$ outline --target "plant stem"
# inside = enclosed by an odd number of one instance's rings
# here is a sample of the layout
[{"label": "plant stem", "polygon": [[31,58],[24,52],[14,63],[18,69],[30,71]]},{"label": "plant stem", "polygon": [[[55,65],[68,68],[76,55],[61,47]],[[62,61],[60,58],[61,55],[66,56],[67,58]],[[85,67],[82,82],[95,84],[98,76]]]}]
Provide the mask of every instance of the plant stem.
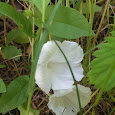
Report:
[{"label": "plant stem", "polygon": [[102,16],[101,21],[99,25],[98,29],[93,41],[92,48],[94,46],[96,41],[99,34],[100,28],[101,30],[102,22],[103,22],[106,11],[110,0],[107,0],[104,11]]},{"label": "plant stem", "polygon": [[70,7],[69,0],[66,0],[66,7]]},{"label": "plant stem", "polygon": [[78,11],[80,9],[80,5],[82,1],[83,0],[78,0],[77,3],[76,7]]},{"label": "plant stem", "polygon": [[63,55],[69,68],[73,79],[76,87],[77,98],[79,103],[80,115],[83,115],[82,112],[80,99],[79,92],[76,79],[75,78],[71,67],[67,58],[62,50],[56,41],[54,39],[54,41],[59,49]]},{"label": "plant stem", "polygon": [[[33,74],[33,79],[32,79],[32,76],[30,75],[30,80],[29,80],[29,88],[28,89],[29,89],[28,94],[30,96],[28,97],[28,103],[27,103],[27,115],[29,115],[30,105],[31,105],[31,98],[33,93],[33,87],[34,87],[34,76],[35,76],[35,73]],[[32,66],[34,62],[34,38],[31,39],[31,47],[33,48],[31,50],[32,50],[32,54],[31,54],[31,63],[32,63]],[[32,21],[33,21],[32,25],[33,24],[33,28],[32,28],[32,31],[34,36],[34,16]],[[33,8],[34,7],[34,4],[33,3],[31,3]],[[33,15],[34,15],[34,10],[32,9]],[[33,85],[30,87],[30,84]],[[32,80],[30,81],[30,80]],[[32,1],[31,1],[32,2]]]},{"label": "plant stem", "polygon": [[15,66],[15,69],[18,75],[19,78],[20,74],[18,70],[17,66],[14,59],[12,59],[13,62]]},{"label": "plant stem", "polygon": [[44,25],[45,19],[45,0],[42,0],[43,4],[42,7],[43,5],[42,14],[42,21]]},{"label": "plant stem", "polygon": [[41,37],[41,41],[40,39],[38,43],[37,44],[37,48],[36,46],[37,51],[34,58],[31,69],[30,79],[29,82],[28,93],[29,97],[28,98],[27,111],[27,115],[29,115],[29,112],[31,101],[32,96],[34,89],[33,90],[34,85],[35,73],[37,64],[40,54],[43,44],[47,41],[48,37],[48,33],[47,30],[48,29],[50,24],[51,22],[54,18],[56,12],[62,0],[59,0],[54,9],[46,25],[46,27],[47,29],[45,29]]}]

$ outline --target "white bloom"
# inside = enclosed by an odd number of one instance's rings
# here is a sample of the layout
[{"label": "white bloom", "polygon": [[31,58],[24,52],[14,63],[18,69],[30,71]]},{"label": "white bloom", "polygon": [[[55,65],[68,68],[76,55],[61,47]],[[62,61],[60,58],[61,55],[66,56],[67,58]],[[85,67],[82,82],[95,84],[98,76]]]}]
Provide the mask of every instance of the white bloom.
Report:
[{"label": "white bloom", "polygon": [[[58,47],[56,45],[54,41],[48,41],[48,42],[44,44],[39,58],[35,75],[35,79],[36,83],[41,89],[47,93],[49,93],[50,89],[52,88],[54,90],[63,89],[67,89],[71,87],[74,82],[70,72],[69,68],[63,55],[60,51]],[[60,46],[67,58],[70,64],[74,74],[77,81],[80,81],[83,77],[83,70],[82,66],[80,62],[82,61],[83,57],[83,52],[82,48],[75,42],[66,41],[62,42],[57,42],[59,46]]]},{"label": "white bloom", "polygon": [[[49,99],[48,107],[53,110],[56,114],[57,115],[74,115],[78,112],[80,111],[79,108],[79,104],[77,98],[76,89],[73,85],[73,87],[68,89],[63,90],[59,90],[55,91],[54,89],[54,93]],[[83,108],[90,102],[91,96],[90,97],[91,93],[91,92],[90,88],[82,86],[83,85],[78,85],[79,92],[82,109]]]}]

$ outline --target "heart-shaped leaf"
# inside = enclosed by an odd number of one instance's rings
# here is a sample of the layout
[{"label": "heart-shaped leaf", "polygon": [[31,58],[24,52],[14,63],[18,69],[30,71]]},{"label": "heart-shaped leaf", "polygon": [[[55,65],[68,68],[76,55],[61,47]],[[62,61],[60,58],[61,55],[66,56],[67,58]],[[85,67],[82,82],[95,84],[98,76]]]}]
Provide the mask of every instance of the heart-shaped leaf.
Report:
[{"label": "heart-shaped leaf", "polygon": [[25,43],[29,43],[29,37],[23,32],[18,28],[19,29],[14,29],[10,31],[7,35],[6,40],[7,45],[8,44],[12,41],[15,41],[17,43],[22,43],[20,44]]},{"label": "heart-shaped leaf", "polygon": [[[11,58],[14,58],[16,61],[20,59],[20,57],[15,57],[16,56],[23,54],[21,53],[22,51],[20,49],[17,49],[17,47],[14,46],[8,46],[3,48],[2,51],[6,57],[9,59]],[[2,54],[3,58],[5,58]],[[15,58],[14,57],[15,57]]]},{"label": "heart-shaped leaf", "polygon": [[3,93],[0,99],[0,113],[3,113],[4,114],[9,111],[18,107],[23,104],[23,103],[27,101],[28,95],[27,88],[28,90],[28,85],[29,77],[27,76],[21,76],[19,77],[14,80],[9,84],[7,89],[6,92],[7,93]]},{"label": "heart-shaped leaf", "polygon": [[[32,0],[33,2],[37,7],[42,14],[43,4],[43,0]],[[49,4],[50,0],[45,0],[45,7]]]},{"label": "heart-shaped leaf", "polygon": [[[93,36],[94,34],[94,33],[90,28],[90,26],[85,17],[76,10],[74,9],[62,6],[60,6],[57,11],[55,16],[53,22],[50,23],[50,28],[48,29],[51,34],[56,36],[68,39],[73,39],[86,36]],[[51,13],[53,10],[54,6],[48,6],[46,10],[46,18],[48,18],[51,14]]]},{"label": "heart-shaped leaf", "polygon": [[32,31],[32,25],[29,19],[28,19],[21,13],[15,10],[11,5],[1,2],[0,3],[0,13],[5,15],[12,19],[12,20],[16,22],[16,24],[20,27],[22,31],[26,33],[28,35],[32,37],[33,36]]}]

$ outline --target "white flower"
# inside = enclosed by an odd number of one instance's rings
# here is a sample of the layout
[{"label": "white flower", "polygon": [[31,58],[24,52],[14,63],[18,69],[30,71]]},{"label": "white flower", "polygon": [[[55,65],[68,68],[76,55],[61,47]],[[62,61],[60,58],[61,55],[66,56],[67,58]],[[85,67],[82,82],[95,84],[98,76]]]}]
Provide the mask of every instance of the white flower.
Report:
[{"label": "white flower", "polygon": [[[48,42],[44,44],[39,58],[35,75],[35,79],[36,83],[41,89],[47,93],[49,93],[49,92],[51,88],[54,90],[62,89],[66,89],[71,88],[74,82],[68,66],[65,59],[63,55],[60,51],[58,47],[56,45],[54,41],[48,41]],[[67,58],[70,64],[74,74],[77,81],[80,81],[83,77],[83,70],[82,66],[80,62],[82,61],[84,54],[83,56],[83,52],[82,48],[75,42],[65,41],[63,42],[57,42],[59,46],[60,46]]]},{"label": "white flower", "polygon": [[[79,104],[77,98],[76,89],[73,85],[73,87],[68,89],[62,90],[54,90],[54,93],[49,99],[48,107],[53,110],[56,114],[57,115],[74,115],[78,112],[80,111],[79,108]],[[81,104],[81,107],[83,108],[90,102],[91,96],[90,97],[91,93],[91,92],[90,88],[82,86],[83,85],[78,85],[79,92]]]}]

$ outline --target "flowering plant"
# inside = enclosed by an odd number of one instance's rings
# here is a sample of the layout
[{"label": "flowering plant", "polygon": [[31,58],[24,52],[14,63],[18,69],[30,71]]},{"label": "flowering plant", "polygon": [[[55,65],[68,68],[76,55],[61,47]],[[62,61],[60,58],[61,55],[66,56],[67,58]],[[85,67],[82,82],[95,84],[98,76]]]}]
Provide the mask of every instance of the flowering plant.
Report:
[{"label": "flowering plant", "polygon": [[[50,97],[48,105],[50,109],[51,109],[57,114],[55,115],[59,115],[63,113],[65,115],[73,115],[79,111],[79,106],[76,93],[75,86],[73,86],[74,82],[70,71],[65,59],[63,55],[57,46],[54,41],[47,41],[49,42],[45,43],[43,47],[39,58],[37,67],[35,75],[36,84],[44,91],[47,93],[49,93],[50,89],[52,89],[54,90],[54,94]],[[82,61],[84,54],[83,56],[83,51],[81,47],[75,42],[65,41],[61,42],[57,41],[57,42],[59,46],[62,50],[67,58],[69,62],[73,72],[77,81],[80,81],[83,77],[83,70],[82,66],[80,62]],[[83,86],[79,85],[78,89],[79,89],[81,103],[82,109],[90,100],[90,96],[91,92],[90,89]]]}]

